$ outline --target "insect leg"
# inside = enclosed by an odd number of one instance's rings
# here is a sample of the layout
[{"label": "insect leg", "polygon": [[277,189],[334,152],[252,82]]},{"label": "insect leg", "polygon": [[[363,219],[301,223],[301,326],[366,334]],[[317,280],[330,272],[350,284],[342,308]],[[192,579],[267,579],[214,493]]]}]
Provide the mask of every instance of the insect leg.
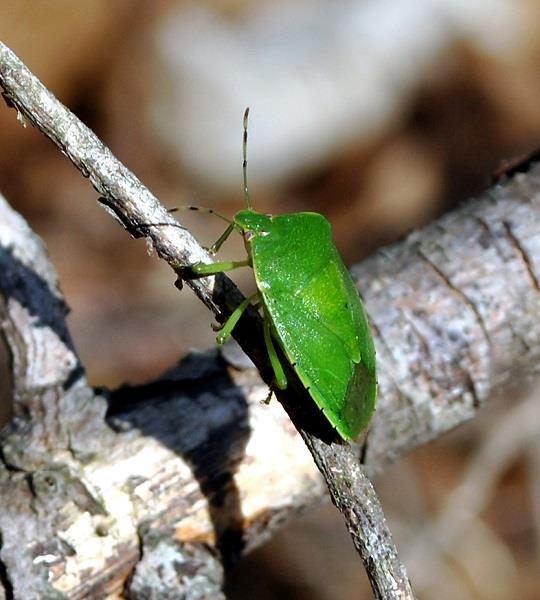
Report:
[{"label": "insect leg", "polygon": [[270,387],[270,393],[267,401],[269,401],[274,385],[280,389],[285,389],[287,386],[287,380],[284,371],[277,354],[271,337],[270,325],[269,318],[264,318],[264,338],[272,368],[274,372],[274,381]]},{"label": "insect leg", "polygon": [[[189,266],[189,270],[197,276],[201,276],[202,277],[228,271],[245,266],[251,266],[251,261],[247,258],[246,260],[236,261],[226,261],[207,264],[208,263],[196,263]],[[184,271],[187,267],[183,267]]]},{"label": "insect leg", "polygon": [[209,249],[209,253],[213,254],[217,253],[223,244],[234,230],[235,226],[231,223],[224,232]]},{"label": "insect leg", "polygon": [[221,345],[228,339],[243,313],[247,308],[250,304],[253,299],[258,295],[258,291],[244,300],[233,312],[224,324],[216,338],[217,343]]},{"label": "insect leg", "polygon": [[266,398],[261,402],[267,405],[270,403],[272,396],[275,392],[275,388],[277,387],[275,383],[275,379],[274,379],[269,386],[268,391]]}]

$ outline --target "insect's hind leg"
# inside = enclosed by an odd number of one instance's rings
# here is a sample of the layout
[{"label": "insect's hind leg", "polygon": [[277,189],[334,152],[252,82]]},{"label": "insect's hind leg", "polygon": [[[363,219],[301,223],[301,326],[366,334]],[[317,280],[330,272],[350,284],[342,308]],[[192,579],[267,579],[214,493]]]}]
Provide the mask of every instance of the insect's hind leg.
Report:
[{"label": "insect's hind leg", "polygon": [[264,324],[264,338],[270,361],[274,374],[274,379],[269,389],[269,393],[264,403],[269,403],[270,399],[275,388],[284,389],[287,387],[287,379],[272,340],[269,320],[265,315]]}]

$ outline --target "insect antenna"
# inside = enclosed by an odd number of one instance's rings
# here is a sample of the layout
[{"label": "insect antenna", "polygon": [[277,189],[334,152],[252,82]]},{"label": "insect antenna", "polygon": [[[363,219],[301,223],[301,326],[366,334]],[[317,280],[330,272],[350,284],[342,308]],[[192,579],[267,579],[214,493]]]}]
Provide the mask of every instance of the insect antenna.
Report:
[{"label": "insect antenna", "polygon": [[252,207],[248,188],[247,173],[247,151],[248,129],[248,125],[249,107],[247,107],[244,114],[243,121],[243,177],[244,197],[247,209],[252,209]]},{"label": "insect antenna", "polygon": [[214,215],[228,223],[228,227],[225,231],[208,250],[211,254],[215,254],[221,247],[228,238],[236,226],[233,220],[228,219],[213,209],[209,208],[189,205],[185,205],[168,209],[169,213],[179,210],[187,210],[205,212]]},{"label": "insect antenna", "polygon": [[233,221],[211,208],[191,205],[184,205],[180,206],[167,209],[167,212],[171,213],[176,212],[180,210],[184,210],[204,212],[210,214],[214,215],[230,224],[233,224]]},{"label": "insect antenna", "polygon": [[[226,238],[234,228],[234,222],[211,208],[187,205],[166,209],[169,214],[181,210],[199,211],[214,215],[230,224],[226,231],[228,232],[226,236],[220,236]],[[144,230],[149,227],[177,227],[181,229],[185,229],[185,227],[179,223],[163,222],[151,222],[147,223],[144,223],[137,225],[137,230],[136,238],[145,235]],[[99,198],[100,201],[106,200],[103,198]],[[222,243],[220,238],[219,242]]]}]

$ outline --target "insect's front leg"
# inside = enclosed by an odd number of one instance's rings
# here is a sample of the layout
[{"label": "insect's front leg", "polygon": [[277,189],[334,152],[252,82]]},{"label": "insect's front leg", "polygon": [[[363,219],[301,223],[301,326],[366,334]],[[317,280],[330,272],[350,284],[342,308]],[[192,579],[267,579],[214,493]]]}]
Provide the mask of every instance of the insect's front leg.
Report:
[{"label": "insect's front leg", "polygon": [[190,266],[190,268],[198,277],[202,277],[236,269],[245,266],[251,266],[251,261],[248,259],[238,261],[225,261],[206,264],[208,263],[196,263]]},{"label": "insect's front leg", "polygon": [[178,281],[175,285],[181,289],[181,280],[195,279],[216,274],[245,266],[251,266],[251,262],[250,258],[245,260],[237,261],[227,261],[211,263],[210,264],[201,262],[190,265],[187,265],[179,263],[174,264],[173,267],[178,276]]},{"label": "insect's front leg", "polygon": [[217,253],[223,244],[228,238],[235,228],[234,223],[231,223],[224,232],[209,249],[210,254],[215,255],[213,254]]},{"label": "insect's front leg", "polygon": [[251,261],[248,259],[245,260],[237,261],[226,261],[211,263],[203,263],[201,262],[190,265],[181,265],[175,266],[176,272],[184,279],[194,279],[232,270],[245,266],[251,266]]}]

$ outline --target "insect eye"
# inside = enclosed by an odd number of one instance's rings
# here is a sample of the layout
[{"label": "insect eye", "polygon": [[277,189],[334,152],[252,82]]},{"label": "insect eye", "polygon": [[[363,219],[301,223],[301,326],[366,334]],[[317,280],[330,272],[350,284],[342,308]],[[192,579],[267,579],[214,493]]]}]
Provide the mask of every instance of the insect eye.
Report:
[{"label": "insect eye", "polygon": [[244,234],[244,239],[248,242],[252,240],[254,238],[255,234],[253,231],[246,231]]}]

